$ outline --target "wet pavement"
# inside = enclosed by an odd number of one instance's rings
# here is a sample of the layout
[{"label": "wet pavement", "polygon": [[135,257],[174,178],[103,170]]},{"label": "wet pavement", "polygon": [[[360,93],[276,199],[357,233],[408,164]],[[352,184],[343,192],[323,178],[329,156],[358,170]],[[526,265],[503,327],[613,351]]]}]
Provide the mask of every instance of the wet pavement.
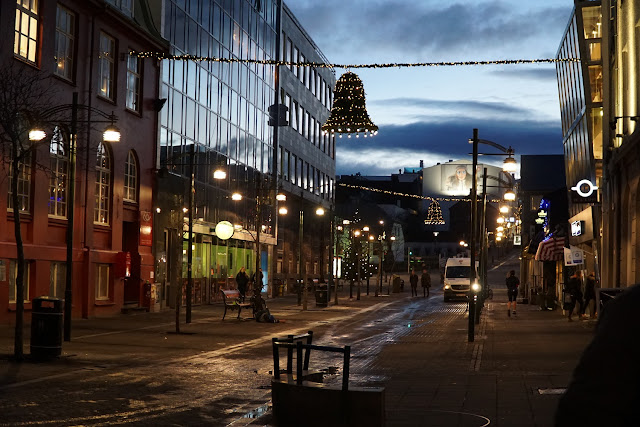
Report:
[{"label": "wet pavement", "polygon": [[[430,298],[410,297],[408,292],[377,297],[363,294],[360,301],[348,299],[348,286],[340,292],[340,304],[318,309],[311,298],[307,312],[296,304],[296,295],[267,300],[271,313],[284,322],[272,324],[229,318],[222,322],[222,305],[194,307],[192,324],[181,324],[182,334],[174,334],[173,312],[121,315],[108,319],[74,320],[72,341],[63,343],[63,356],[54,361],[13,363],[5,357],[12,352],[12,328],[4,327],[0,335],[0,396],[0,426],[37,425],[165,425],[177,426],[270,425],[270,383],[273,366],[271,338],[314,331],[314,344],[352,347],[350,385],[385,386],[387,425],[472,426],[550,426],[559,390],[566,386],[573,366],[591,336],[592,322],[567,322],[560,312],[540,311],[536,305],[518,305],[518,317],[506,317],[506,292],[503,285],[506,272],[518,263],[513,256],[489,273],[495,296],[484,311],[473,342],[467,342],[468,322],[465,303],[444,303],[435,270],[433,274],[434,288]],[[327,371],[326,382],[342,382],[341,357],[312,352],[310,369]],[[26,330],[25,350],[28,354],[29,334]]]}]

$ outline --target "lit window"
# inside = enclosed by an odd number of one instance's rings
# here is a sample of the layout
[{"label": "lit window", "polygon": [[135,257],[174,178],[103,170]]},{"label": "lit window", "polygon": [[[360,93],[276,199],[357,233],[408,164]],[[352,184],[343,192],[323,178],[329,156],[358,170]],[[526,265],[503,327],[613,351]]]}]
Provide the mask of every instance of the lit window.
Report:
[{"label": "lit window", "polygon": [[99,94],[109,99],[113,100],[114,98],[115,48],[115,40],[104,33],[100,34],[99,66],[98,71],[99,85]]},{"label": "lit window", "polygon": [[102,142],[98,146],[96,161],[97,160],[96,166],[95,197],[94,218],[94,222],[100,224],[108,224],[109,220],[111,172],[111,160],[109,152]]},{"label": "lit window", "polygon": [[137,172],[137,165],[135,155],[133,151],[129,151],[125,168],[124,191],[124,200],[131,202],[137,202],[137,183],[138,179]]},{"label": "lit window", "polygon": [[131,110],[140,112],[140,103],[141,75],[140,71],[141,60],[136,56],[129,54],[127,64],[127,85],[126,90],[127,94],[126,99],[126,107]]},{"label": "lit window", "polygon": [[96,272],[95,293],[95,300],[109,300],[109,278],[110,268],[109,264],[97,264]]},{"label": "lit window", "polygon": [[17,0],[15,25],[14,54],[32,63],[36,63],[36,57],[38,38],[38,0]]},{"label": "lit window", "polygon": [[59,217],[67,217],[67,182],[69,162],[67,147],[60,129],[56,127],[53,134],[50,145],[50,178],[49,191],[48,212],[50,216]]},{"label": "lit window", "polygon": [[75,17],[70,11],[59,5],[57,7],[56,23],[55,46],[54,58],[55,62],[54,73],[69,80],[72,80],[74,43],[75,25]]},{"label": "lit window", "polygon": [[[19,164],[19,171],[17,175],[17,189],[19,212],[29,212],[30,210],[31,169],[31,151],[23,152],[23,157]],[[13,164],[12,161],[9,165],[8,178],[9,178],[8,197],[8,203],[7,205],[9,210],[13,210],[13,201],[12,197],[13,181],[14,176],[13,171]]]},{"label": "lit window", "polygon": [[65,294],[66,274],[66,262],[51,262],[50,269],[50,289],[49,296],[64,299]]},{"label": "lit window", "polygon": [[[9,302],[14,304],[17,300],[16,296],[17,294],[17,290],[16,285],[18,269],[17,266],[17,260],[11,260],[9,267]],[[30,262],[26,260],[24,262],[23,289],[23,301],[28,302],[29,300],[29,292]]]}]

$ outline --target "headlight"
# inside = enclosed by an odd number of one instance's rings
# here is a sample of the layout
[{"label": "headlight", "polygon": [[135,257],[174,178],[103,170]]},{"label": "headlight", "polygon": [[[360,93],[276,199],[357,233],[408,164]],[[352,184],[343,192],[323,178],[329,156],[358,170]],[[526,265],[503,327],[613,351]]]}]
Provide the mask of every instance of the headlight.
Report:
[{"label": "headlight", "polygon": [[451,288],[451,286],[447,283],[445,283],[444,288],[446,290],[452,289]]},{"label": "headlight", "polygon": [[481,286],[476,282],[474,282],[471,287],[474,292],[479,292],[481,290]]}]

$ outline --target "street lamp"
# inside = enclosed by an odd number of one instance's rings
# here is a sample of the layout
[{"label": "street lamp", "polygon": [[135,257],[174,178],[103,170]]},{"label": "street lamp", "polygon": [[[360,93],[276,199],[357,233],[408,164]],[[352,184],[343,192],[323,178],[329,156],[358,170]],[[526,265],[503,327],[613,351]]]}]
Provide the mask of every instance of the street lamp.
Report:
[{"label": "street lamp", "polygon": [[[476,270],[475,266],[476,254],[476,244],[478,236],[481,234],[476,223],[478,222],[477,201],[477,180],[478,144],[481,143],[495,148],[508,156],[503,163],[503,171],[511,173],[517,169],[517,165],[513,158],[514,150],[510,147],[507,148],[495,142],[478,138],[478,128],[473,128],[473,138],[468,140],[473,146],[472,182],[471,195],[471,237],[470,242],[471,250],[470,265],[471,263],[470,274],[469,309],[468,336],[468,342],[474,342],[474,329],[476,312],[476,305],[475,301],[477,296],[471,288],[476,279]],[[506,192],[504,196],[505,200],[515,200],[515,193],[511,190]],[[493,155],[486,153],[481,153],[484,155]]]},{"label": "street lamp", "polygon": [[[113,113],[109,114],[94,107],[86,106],[78,103],[78,92],[73,92],[71,104],[60,105],[44,111],[40,113],[38,118],[45,121],[64,111],[71,110],[71,119],[69,123],[69,157],[68,180],[68,204],[67,219],[65,297],[63,328],[65,341],[71,341],[72,288],[73,234],[74,225],[76,164],[77,138],[77,123],[110,123],[103,133],[103,141],[110,142],[116,142],[120,140],[120,133],[114,124],[118,119]],[[29,140],[34,141],[40,141],[46,137],[46,132],[41,128],[35,127],[29,133]],[[97,120],[78,120],[78,110],[94,113],[104,118]],[[56,123],[68,123],[64,121],[55,120]]]}]

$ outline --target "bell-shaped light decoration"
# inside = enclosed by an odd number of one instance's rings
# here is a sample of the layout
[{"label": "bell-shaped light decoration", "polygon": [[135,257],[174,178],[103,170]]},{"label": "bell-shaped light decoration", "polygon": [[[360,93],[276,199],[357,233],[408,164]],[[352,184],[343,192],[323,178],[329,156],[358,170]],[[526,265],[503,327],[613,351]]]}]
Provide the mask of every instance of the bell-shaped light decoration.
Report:
[{"label": "bell-shaped light decoration", "polygon": [[350,138],[351,134],[370,136],[377,134],[378,128],[371,120],[367,112],[366,107],[365,94],[362,81],[357,75],[351,72],[346,72],[339,79],[336,84],[333,103],[330,116],[322,127],[322,130],[333,135],[337,133],[340,137],[345,132]]},{"label": "bell-shaped light decoration", "polygon": [[425,224],[430,225],[440,225],[445,224],[443,217],[441,208],[438,202],[434,199],[428,208],[427,213],[427,217],[424,222]]}]

